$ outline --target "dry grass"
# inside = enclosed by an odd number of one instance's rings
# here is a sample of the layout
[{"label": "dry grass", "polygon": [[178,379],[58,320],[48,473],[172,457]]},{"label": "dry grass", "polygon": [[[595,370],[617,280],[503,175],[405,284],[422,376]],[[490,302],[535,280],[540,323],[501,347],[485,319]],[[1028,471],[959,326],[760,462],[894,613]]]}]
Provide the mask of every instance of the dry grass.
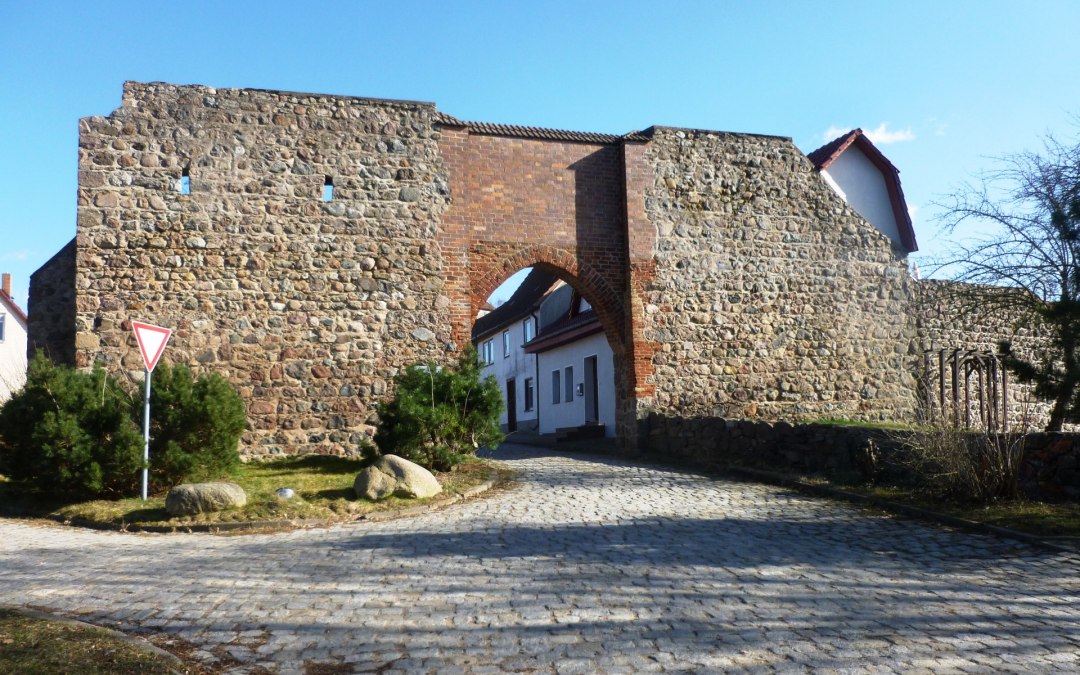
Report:
[{"label": "dry grass", "polygon": [[[73,675],[110,674],[115,675],[177,672],[175,663],[160,654],[145,649],[106,630],[72,622],[51,620],[27,616],[15,611],[0,608],[0,675],[51,675],[58,673]],[[185,668],[180,672],[193,672]]]}]

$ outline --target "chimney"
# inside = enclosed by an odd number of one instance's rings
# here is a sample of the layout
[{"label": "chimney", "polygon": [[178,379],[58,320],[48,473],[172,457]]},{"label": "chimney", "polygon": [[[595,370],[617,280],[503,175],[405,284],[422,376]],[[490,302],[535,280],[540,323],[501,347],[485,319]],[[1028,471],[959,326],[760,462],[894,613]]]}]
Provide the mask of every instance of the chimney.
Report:
[{"label": "chimney", "polygon": [[11,297],[11,275],[8,273],[2,273],[2,289],[3,293],[9,297]]}]

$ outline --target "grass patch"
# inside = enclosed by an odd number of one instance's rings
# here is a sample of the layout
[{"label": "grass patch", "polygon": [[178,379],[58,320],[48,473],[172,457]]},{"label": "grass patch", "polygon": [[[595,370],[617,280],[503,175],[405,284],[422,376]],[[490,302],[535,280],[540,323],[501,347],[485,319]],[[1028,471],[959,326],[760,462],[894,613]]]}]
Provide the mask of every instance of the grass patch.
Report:
[{"label": "grass patch", "polygon": [[145,649],[106,630],[82,624],[33,617],[8,609],[0,608],[0,675],[51,675],[58,672],[73,675],[108,674],[133,674],[175,672],[176,663],[160,654]]},{"label": "grass patch", "polygon": [[1004,527],[1043,537],[1080,540],[1080,503],[1066,502],[1056,503],[1021,500],[1001,501],[986,505],[930,498],[911,489],[895,485],[869,485],[855,472],[844,472],[804,474],[792,477],[809,484],[830,487],[866,496],[908,505],[967,520]]},{"label": "grass patch", "polygon": [[[374,512],[392,510],[443,501],[497,476],[499,470],[487,461],[473,458],[436,477],[443,486],[443,492],[436,497],[420,500],[402,499],[391,497],[379,502],[371,502],[354,497],[353,480],[365,465],[363,460],[340,457],[311,455],[245,463],[231,480],[245,489],[248,499],[246,507],[186,517],[171,518],[165,509],[163,493],[144,501],[136,497],[119,500],[100,500],[65,504],[20,491],[12,483],[0,482],[0,502],[6,515],[60,519],[71,523],[116,527],[173,527],[178,528],[272,521],[332,521],[353,519]],[[293,489],[297,495],[285,501],[276,495],[276,490],[285,487]]]}]

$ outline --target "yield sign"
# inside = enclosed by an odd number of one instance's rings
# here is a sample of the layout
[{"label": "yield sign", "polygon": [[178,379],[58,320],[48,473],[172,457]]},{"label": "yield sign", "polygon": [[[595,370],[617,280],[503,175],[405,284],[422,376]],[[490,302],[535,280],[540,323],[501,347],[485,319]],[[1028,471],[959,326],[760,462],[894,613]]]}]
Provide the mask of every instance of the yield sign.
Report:
[{"label": "yield sign", "polygon": [[132,326],[148,373],[153,371],[171,335],[171,329],[156,326],[144,323],[133,321]]}]

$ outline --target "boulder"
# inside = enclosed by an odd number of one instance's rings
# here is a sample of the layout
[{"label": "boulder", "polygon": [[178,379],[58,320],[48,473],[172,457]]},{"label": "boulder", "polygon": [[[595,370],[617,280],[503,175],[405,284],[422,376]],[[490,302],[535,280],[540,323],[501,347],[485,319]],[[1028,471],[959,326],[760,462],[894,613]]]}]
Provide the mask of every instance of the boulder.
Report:
[{"label": "boulder", "polygon": [[424,498],[433,496],[442,492],[442,487],[430,471],[414,463],[394,455],[383,455],[374,463],[359,473],[354,482],[354,490],[357,496],[374,501],[380,500],[392,495],[405,498]]},{"label": "boulder", "polygon": [[246,505],[247,497],[243,489],[237,484],[228,482],[211,482],[213,483],[183,484],[171,488],[166,498],[166,509],[171,516],[181,516],[223,510]]}]

